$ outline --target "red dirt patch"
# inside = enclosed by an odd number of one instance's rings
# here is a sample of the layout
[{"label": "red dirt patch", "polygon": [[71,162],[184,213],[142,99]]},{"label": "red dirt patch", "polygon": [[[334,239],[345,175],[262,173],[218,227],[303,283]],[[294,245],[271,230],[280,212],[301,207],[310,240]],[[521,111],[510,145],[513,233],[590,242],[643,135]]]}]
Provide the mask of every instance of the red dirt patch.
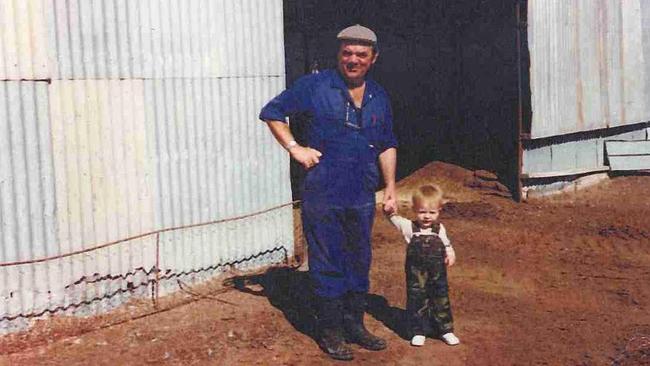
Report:
[{"label": "red dirt patch", "polygon": [[451,218],[477,219],[496,218],[498,213],[498,208],[492,204],[485,202],[452,202],[445,205],[443,212],[442,219]]},{"label": "red dirt patch", "polygon": [[598,231],[600,236],[607,237],[613,237],[625,240],[646,239],[650,239],[650,234],[644,230],[639,229],[628,225],[624,225],[620,226],[611,225]]},{"label": "red dirt patch", "polygon": [[[612,363],[612,366],[646,366],[650,365],[650,336],[638,335],[630,339],[617,357],[615,357]],[[650,329],[646,330],[645,334],[650,334]]]}]

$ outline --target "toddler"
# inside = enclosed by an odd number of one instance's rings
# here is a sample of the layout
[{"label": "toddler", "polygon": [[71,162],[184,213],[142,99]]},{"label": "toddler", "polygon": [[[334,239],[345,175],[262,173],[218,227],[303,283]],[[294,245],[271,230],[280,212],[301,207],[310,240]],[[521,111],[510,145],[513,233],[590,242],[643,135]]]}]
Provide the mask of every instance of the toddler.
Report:
[{"label": "toddler", "polygon": [[412,206],[416,219],[412,221],[393,213],[388,217],[392,224],[399,229],[408,244],[405,269],[407,282],[407,313],[409,327],[412,333],[411,345],[416,346],[423,346],[425,341],[425,335],[435,331],[447,345],[456,345],[460,342],[453,332],[453,321],[448,293],[447,272],[446,267],[454,264],[456,259],[454,250],[448,237],[444,226],[438,220],[440,212],[444,203],[442,190],[437,185],[425,185],[418,188],[412,196]]}]

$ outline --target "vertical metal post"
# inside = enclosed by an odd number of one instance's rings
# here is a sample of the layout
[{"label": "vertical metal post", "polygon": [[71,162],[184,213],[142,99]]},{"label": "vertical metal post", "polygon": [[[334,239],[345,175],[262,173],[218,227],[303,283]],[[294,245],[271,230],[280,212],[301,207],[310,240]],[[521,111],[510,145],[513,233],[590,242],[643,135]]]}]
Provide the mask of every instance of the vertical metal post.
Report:
[{"label": "vertical metal post", "polygon": [[516,6],[516,31],[517,53],[518,90],[518,102],[517,125],[516,137],[517,139],[517,158],[516,195],[515,199],[520,203],[522,200],[522,190],[523,150],[522,142],[523,124],[523,94],[522,90],[523,86],[522,53],[522,27],[526,26],[526,23],[522,24],[521,17],[521,1],[517,1]]},{"label": "vertical metal post", "polygon": [[160,273],[160,235],[159,231],[156,235],[156,247],[155,270],[155,281],[154,294],[153,301],[155,310],[159,308],[159,295]]}]

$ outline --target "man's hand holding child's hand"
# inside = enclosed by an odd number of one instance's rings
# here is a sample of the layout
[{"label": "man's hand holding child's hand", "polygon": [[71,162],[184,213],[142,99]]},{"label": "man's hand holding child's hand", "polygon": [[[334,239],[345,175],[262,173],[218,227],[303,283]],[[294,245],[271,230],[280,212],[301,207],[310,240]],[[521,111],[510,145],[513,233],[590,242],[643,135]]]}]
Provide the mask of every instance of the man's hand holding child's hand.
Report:
[{"label": "man's hand holding child's hand", "polygon": [[397,206],[396,193],[394,188],[387,187],[384,189],[383,208],[384,214],[389,217],[397,213]]}]

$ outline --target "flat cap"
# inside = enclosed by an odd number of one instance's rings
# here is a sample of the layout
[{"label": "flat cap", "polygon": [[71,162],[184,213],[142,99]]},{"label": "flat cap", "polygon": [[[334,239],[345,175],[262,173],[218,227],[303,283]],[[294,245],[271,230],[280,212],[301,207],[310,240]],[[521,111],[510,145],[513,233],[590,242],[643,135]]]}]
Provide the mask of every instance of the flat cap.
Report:
[{"label": "flat cap", "polygon": [[370,29],[366,27],[357,24],[346,28],[340,31],[337,36],[337,39],[342,40],[356,40],[368,42],[372,44],[377,44],[377,37],[375,33]]}]

